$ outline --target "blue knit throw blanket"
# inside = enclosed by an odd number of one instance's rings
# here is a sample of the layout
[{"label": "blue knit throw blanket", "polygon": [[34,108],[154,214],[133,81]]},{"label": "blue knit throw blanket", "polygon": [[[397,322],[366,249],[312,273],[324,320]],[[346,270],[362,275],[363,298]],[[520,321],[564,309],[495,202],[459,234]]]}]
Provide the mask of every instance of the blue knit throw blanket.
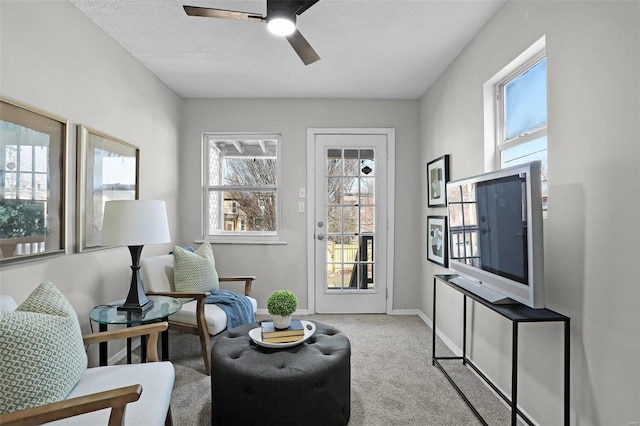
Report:
[{"label": "blue knit throw blanket", "polygon": [[252,304],[249,298],[234,292],[225,290],[216,290],[211,292],[211,294],[205,298],[205,303],[210,304],[215,304],[225,311],[227,318],[227,329],[229,329],[248,323],[255,321],[255,316]]}]

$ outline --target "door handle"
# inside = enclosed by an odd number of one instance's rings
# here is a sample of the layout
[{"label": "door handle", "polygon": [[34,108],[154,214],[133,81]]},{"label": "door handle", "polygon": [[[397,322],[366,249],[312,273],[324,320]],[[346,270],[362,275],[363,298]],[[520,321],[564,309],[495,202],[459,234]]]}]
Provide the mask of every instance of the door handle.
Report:
[{"label": "door handle", "polygon": [[325,236],[323,233],[319,233],[318,235],[317,233],[317,239],[320,240],[324,240]]}]

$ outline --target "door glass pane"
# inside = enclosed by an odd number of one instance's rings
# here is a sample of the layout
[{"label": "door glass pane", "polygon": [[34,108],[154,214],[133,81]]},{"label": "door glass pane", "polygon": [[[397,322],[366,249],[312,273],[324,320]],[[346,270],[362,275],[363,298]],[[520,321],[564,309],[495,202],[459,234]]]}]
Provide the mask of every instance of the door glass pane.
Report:
[{"label": "door glass pane", "polygon": [[343,224],[344,226],[343,231],[345,234],[349,234],[353,235],[357,234],[359,229],[358,224],[359,208],[354,206],[352,207],[346,207],[346,205],[343,209]]},{"label": "door glass pane", "polygon": [[341,204],[342,194],[343,194],[342,187],[342,177],[333,178],[335,177],[329,177],[327,180],[327,204],[332,205],[337,205]]},{"label": "door glass pane", "polygon": [[375,196],[374,198],[375,190],[375,178],[365,178],[360,178],[360,196],[359,205],[373,205],[375,202]]},{"label": "door glass pane", "polygon": [[373,233],[375,229],[375,211],[374,206],[365,206],[360,208],[360,233]]},{"label": "door glass pane", "polygon": [[342,233],[342,209],[340,206],[334,207],[329,206],[327,209],[327,232],[332,233]]},{"label": "door glass pane", "polygon": [[346,149],[343,151],[344,161],[344,176],[355,176],[359,175],[359,151],[352,149]]},{"label": "door glass pane", "polygon": [[371,149],[327,149],[327,158],[326,184],[327,192],[327,291],[347,290],[352,291],[366,290],[370,291],[376,289],[373,278],[374,264],[373,242],[375,237],[375,151]]}]

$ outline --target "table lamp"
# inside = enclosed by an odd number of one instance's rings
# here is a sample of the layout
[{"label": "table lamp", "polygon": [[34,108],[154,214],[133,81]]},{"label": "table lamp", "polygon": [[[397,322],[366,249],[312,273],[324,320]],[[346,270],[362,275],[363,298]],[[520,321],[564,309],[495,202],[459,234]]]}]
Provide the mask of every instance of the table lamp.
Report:
[{"label": "table lamp", "polygon": [[145,295],[140,274],[140,257],[144,244],[158,244],[170,242],[170,238],[166,211],[165,202],[156,200],[118,200],[106,202],[103,219],[101,245],[121,246],[126,245],[129,249],[132,261],[132,277],[128,295],[123,305],[118,307],[118,311],[141,313],[145,312],[153,307],[153,301],[148,299]]}]

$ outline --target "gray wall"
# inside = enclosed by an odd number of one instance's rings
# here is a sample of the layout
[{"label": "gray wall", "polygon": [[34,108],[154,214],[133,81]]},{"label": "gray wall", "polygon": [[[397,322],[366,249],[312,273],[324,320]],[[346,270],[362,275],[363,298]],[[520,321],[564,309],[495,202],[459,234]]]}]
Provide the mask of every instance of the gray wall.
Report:
[{"label": "gray wall", "polygon": [[[544,33],[547,37],[549,100],[549,218],[545,220],[547,306],[572,317],[572,425],[624,425],[639,418],[640,339],[638,318],[640,237],[636,229],[640,211],[638,158],[640,85],[638,59],[640,10],[637,2],[508,2],[469,45],[420,101],[301,100],[182,100],[68,2],[0,2],[0,95],[69,118],[67,226],[68,255],[1,268],[0,291],[22,301],[40,281],[52,280],[71,301],[87,329],[86,313],[96,304],[122,297],[128,285],[130,257],[125,247],[74,255],[75,197],[75,124],[84,124],[141,147],[141,198],[166,200],[174,243],[188,244],[199,238],[200,134],[204,131],[270,131],[283,133],[283,223],[286,246],[214,245],[222,274],[253,272],[259,277],[254,290],[262,308],[271,290],[286,286],[306,296],[305,215],[297,213],[297,188],[306,184],[306,129],[310,127],[396,127],[396,232],[394,310],[418,308],[431,318],[431,276],[443,270],[426,261],[426,215],[443,213],[443,209],[425,209],[426,162],[445,153],[451,154],[453,178],[483,172],[483,138],[482,84]],[[521,334],[521,399],[523,407],[539,424],[557,424],[561,415],[561,330],[556,326],[524,326]],[[505,389],[509,389],[510,325],[479,308],[473,314],[473,358]],[[460,306],[456,293],[441,290],[439,321],[445,338],[460,346],[459,323],[454,319]],[[166,252],[169,246],[145,246],[143,257]]]},{"label": "gray wall", "polygon": [[407,189],[407,185],[414,185],[422,167],[418,155],[418,102],[407,100],[266,99],[222,99],[216,100],[186,99],[181,136],[180,179],[180,236],[182,244],[191,244],[201,238],[200,223],[201,193],[200,189],[201,139],[202,132],[273,132],[282,134],[282,219],[283,237],[288,245],[245,245],[213,244],[217,265],[221,275],[252,274],[258,277],[251,294],[257,298],[259,308],[266,308],[266,299],[271,292],[280,288],[291,289],[299,297],[299,309],[307,309],[307,293],[306,214],[298,213],[298,188],[306,185],[306,128],[323,127],[392,127],[396,129],[396,165],[394,305],[394,309],[417,308],[415,301],[419,290],[419,236],[413,231],[419,222],[419,211],[423,198],[415,192]]},{"label": "gray wall", "polygon": [[[125,247],[75,254],[76,125],[82,124],[138,146],[141,150],[140,171],[140,198],[166,200],[172,236],[177,236],[177,213],[176,209],[178,173],[177,148],[180,108],[183,101],[120,46],[67,1],[43,2],[16,2],[0,1],[1,74],[0,88],[2,96],[66,118],[70,121],[67,155],[67,255],[2,267],[0,274],[0,292],[12,295],[20,304],[41,281],[50,280],[68,297],[78,314],[84,330],[88,332],[88,313],[94,305],[125,297],[129,286],[131,257]],[[171,245],[144,247],[143,255],[166,253]]]},{"label": "gray wall", "polygon": [[[640,418],[640,325],[638,317],[640,237],[637,227],[640,211],[639,182],[640,100],[639,35],[640,7],[638,2],[507,2],[421,99],[422,162],[446,153],[451,154],[452,179],[483,172],[483,84],[537,39],[546,34],[548,78],[549,210],[545,225],[546,306],[571,317],[571,375],[572,425],[625,425]],[[522,327],[520,351],[521,363],[519,395],[522,406],[539,424],[559,424],[562,418],[562,334],[560,325]],[[477,306],[471,319],[474,332],[471,348],[474,360],[505,390],[510,390],[510,324]],[[446,337],[461,348],[459,315],[460,300],[444,287],[438,300],[452,309],[446,316],[439,310],[438,323]],[[423,261],[424,290],[420,309],[431,317],[431,276],[443,270]],[[425,210],[422,217],[436,213],[436,209]]]}]

